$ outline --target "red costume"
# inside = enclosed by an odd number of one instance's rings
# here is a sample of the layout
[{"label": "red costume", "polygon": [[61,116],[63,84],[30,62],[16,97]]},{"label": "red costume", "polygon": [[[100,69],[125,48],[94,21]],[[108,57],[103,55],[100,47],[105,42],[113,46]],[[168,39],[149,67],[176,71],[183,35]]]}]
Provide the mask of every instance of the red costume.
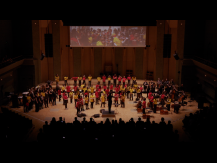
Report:
[{"label": "red costume", "polygon": [[148,95],[148,99],[150,99],[152,95],[152,93],[151,91]]},{"label": "red costume", "polygon": [[142,105],[144,109],[145,107],[146,109],[146,101],[143,101]]},{"label": "red costume", "polygon": [[154,97],[152,96],[151,95],[150,102],[153,102]]},{"label": "red costume", "polygon": [[118,101],[119,95],[117,94],[115,94],[115,101]]},{"label": "red costume", "polygon": [[165,97],[165,95],[163,93],[161,96],[161,99],[164,99]]},{"label": "red costume", "polygon": [[66,87],[68,93],[69,92],[70,92],[71,87],[69,86]]},{"label": "red costume", "polygon": [[113,79],[117,79],[117,76],[113,76]]},{"label": "red costume", "polygon": [[77,86],[74,86],[74,90],[76,93],[77,89]]},{"label": "red costume", "polygon": [[78,77],[73,77],[73,80],[76,81],[77,81]]},{"label": "red costume", "polygon": [[96,98],[100,97],[99,96],[99,94],[97,90],[95,93]]},{"label": "red costume", "polygon": [[123,78],[123,82],[127,81],[126,80],[126,78]]},{"label": "red costume", "polygon": [[107,87],[105,86],[102,87],[106,90]]},{"label": "red costume", "polygon": [[120,77],[119,76],[118,81],[121,82],[122,78]]},{"label": "red costume", "polygon": [[109,89],[105,89],[107,90],[105,91],[108,96],[109,93]]},{"label": "red costume", "polygon": [[110,90],[113,90],[113,85],[110,85]]},{"label": "red costume", "polygon": [[58,95],[61,95],[61,90],[59,88],[58,93]]},{"label": "red costume", "polygon": [[102,77],[103,81],[104,82],[105,82],[106,76],[104,76]]},{"label": "red costume", "polygon": [[131,77],[127,77],[127,80],[131,80]]}]

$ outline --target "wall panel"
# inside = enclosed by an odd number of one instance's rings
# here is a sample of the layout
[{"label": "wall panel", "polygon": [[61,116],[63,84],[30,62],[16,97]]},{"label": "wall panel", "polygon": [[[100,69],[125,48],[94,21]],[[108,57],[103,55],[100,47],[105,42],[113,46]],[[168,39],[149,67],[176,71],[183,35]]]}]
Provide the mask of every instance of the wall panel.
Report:
[{"label": "wall panel", "polygon": [[143,60],[144,48],[142,47],[138,47],[136,48],[135,63],[136,61],[135,66],[135,74],[138,80],[139,79],[143,79]]},{"label": "wall panel", "polygon": [[75,76],[79,77],[77,76],[81,75],[81,48],[79,47],[74,47],[73,50],[73,63],[74,67],[73,65],[74,72],[74,76]]},{"label": "wall panel", "polygon": [[102,48],[100,47],[96,47],[98,48],[94,48],[94,76],[93,77],[95,78],[101,75],[99,74],[102,73]]}]

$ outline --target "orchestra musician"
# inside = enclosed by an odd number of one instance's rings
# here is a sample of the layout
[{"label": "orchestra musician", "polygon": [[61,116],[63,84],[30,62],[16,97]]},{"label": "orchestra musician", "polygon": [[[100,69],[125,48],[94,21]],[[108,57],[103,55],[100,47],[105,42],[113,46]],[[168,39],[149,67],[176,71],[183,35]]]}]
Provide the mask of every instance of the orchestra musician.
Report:
[{"label": "orchestra musician", "polygon": [[125,107],[125,97],[124,93],[122,93],[121,98],[121,108],[123,106],[124,109]]},{"label": "orchestra musician", "polygon": [[158,89],[159,87],[162,83],[160,79],[161,78],[158,78],[157,85]]},{"label": "orchestra musician", "polygon": [[132,99],[133,101],[133,94],[134,90],[131,86],[129,90],[130,92],[130,101]]},{"label": "orchestra musician", "polygon": [[166,106],[168,111],[170,111],[171,98],[172,97],[168,96],[167,103],[167,105]]},{"label": "orchestra musician", "polygon": [[165,96],[164,91],[161,96],[161,102],[162,108],[165,104],[165,101],[164,100]]},{"label": "orchestra musician", "polygon": [[146,91],[148,83],[147,84],[146,78],[143,84],[144,91]]},{"label": "orchestra musician", "polygon": [[154,96],[154,100],[153,101],[154,105],[154,109],[153,112],[156,113],[157,104],[157,100],[156,96]]},{"label": "orchestra musician", "polygon": [[146,104],[146,98],[143,98],[143,103],[142,104],[143,110],[143,114],[145,114]]}]

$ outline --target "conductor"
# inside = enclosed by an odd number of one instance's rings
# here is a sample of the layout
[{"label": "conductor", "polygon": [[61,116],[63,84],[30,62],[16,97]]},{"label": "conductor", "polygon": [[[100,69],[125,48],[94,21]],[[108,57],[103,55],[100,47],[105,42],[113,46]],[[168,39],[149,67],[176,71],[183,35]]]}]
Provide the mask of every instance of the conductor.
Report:
[{"label": "conductor", "polygon": [[108,99],[108,103],[109,113],[111,113],[111,111],[112,99],[113,95],[111,94],[113,93],[111,89],[107,98]]}]

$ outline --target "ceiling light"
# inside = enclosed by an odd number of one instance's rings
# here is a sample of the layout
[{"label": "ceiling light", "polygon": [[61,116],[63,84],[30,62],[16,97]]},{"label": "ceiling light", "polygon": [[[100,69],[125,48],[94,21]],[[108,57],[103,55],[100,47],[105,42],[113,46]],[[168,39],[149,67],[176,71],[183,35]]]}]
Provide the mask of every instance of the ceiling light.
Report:
[{"label": "ceiling light", "polygon": [[2,80],[2,79],[1,78],[1,80]]},{"label": "ceiling light", "polygon": [[216,81],[215,79],[214,81]]},{"label": "ceiling light", "polygon": [[205,74],[205,76],[206,76],[206,75]]},{"label": "ceiling light", "polygon": [[56,23],[55,22],[55,24],[56,24]]},{"label": "ceiling light", "polygon": [[36,23],[35,22],[35,24],[36,24]]}]

